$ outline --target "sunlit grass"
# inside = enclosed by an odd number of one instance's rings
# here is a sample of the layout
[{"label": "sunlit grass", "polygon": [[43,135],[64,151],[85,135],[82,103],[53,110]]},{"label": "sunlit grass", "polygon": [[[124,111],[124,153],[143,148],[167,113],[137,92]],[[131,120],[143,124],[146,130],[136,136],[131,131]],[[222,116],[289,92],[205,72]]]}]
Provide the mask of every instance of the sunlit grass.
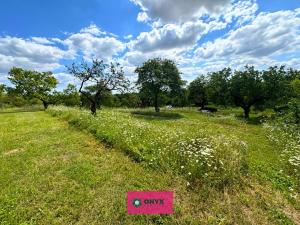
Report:
[{"label": "sunlit grass", "polygon": [[[99,112],[97,119],[90,117],[74,118],[68,113],[60,116],[78,128],[75,128],[43,112],[0,113],[0,224],[175,224],[292,224],[299,221],[299,198],[287,197],[292,193],[288,188],[293,186],[293,177],[288,177],[280,171],[283,165],[275,145],[267,139],[265,131],[261,125],[250,124],[230,114],[209,115],[200,113],[195,109],[172,110],[167,113],[179,113],[183,118],[177,119],[145,118],[131,114],[132,110],[121,109],[117,110],[106,109]],[[175,214],[171,216],[129,216],[126,212],[126,192],[130,190],[166,190],[175,191]],[[226,185],[221,189],[212,187],[210,182],[219,180],[213,168],[209,167],[205,156],[212,153],[211,149],[217,149],[216,153],[230,157],[231,147],[241,147],[240,144],[246,146],[247,150],[246,156],[248,172],[232,182],[239,185]],[[181,161],[173,165],[169,163],[155,164],[151,165],[151,160],[157,152],[140,152],[139,146],[150,147],[167,145],[170,140],[177,143],[178,151]],[[106,148],[85,131],[89,132],[107,144],[118,149]],[[194,162],[206,162],[200,167],[190,166],[189,158]],[[189,171],[198,179],[201,185],[190,179]],[[213,172],[207,178],[203,176],[210,168]],[[81,115],[77,109],[70,109],[75,115]],[[125,134],[136,137],[127,141]],[[69,110],[65,108],[54,108],[52,113],[58,110]],[[178,160],[178,156],[172,154],[167,156]],[[198,153],[198,158],[180,155],[193,155]],[[148,143],[151,137],[159,140]],[[220,152],[221,145],[229,145]],[[170,136],[177,134],[174,139],[166,139]],[[239,168],[233,160],[233,168]],[[220,159],[218,154],[213,157]],[[162,157],[157,162],[167,158]],[[132,149],[138,151],[133,154]],[[89,123],[85,122],[89,118]],[[140,163],[135,163],[133,159]]]},{"label": "sunlit grass", "polygon": [[233,134],[221,134],[213,129],[210,130],[201,123],[201,120],[194,120],[189,118],[189,115],[182,115],[176,112],[162,112],[158,114],[149,111],[119,110],[103,110],[95,117],[91,116],[88,111],[59,107],[55,107],[47,111],[53,115],[65,118],[72,124],[82,128],[87,129],[98,138],[108,144],[119,148],[129,154],[137,161],[146,163],[149,167],[172,171],[176,174],[183,175],[189,183],[205,183],[214,186],[222,187],[240,182],[242,173],[247,174],[247,164],[246,160],[247,150],[247,144],[239,139]]}]

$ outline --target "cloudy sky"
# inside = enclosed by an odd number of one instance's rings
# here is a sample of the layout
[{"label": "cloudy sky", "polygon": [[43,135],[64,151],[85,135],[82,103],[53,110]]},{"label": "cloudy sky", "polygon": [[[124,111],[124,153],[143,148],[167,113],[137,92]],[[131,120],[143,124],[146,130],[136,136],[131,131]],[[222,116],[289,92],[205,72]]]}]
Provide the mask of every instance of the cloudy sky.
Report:
[{"label": "cloudy sky", "polygon": [[109,61],[118,61],[123,65],[127,76],[134,80],[135,76],[134,69],[144,61],[153,57],[160,57],[173,59],[178,63],[184,79],[190,81],[200,74],[221,69],[227,66],[239,68],[247,64],[254,65],[261,70],[268,65],[276,65],[283,64],[296,68],[300,68],[300,0],[294,0],[178,0],[53,0],[49,1],[33,0],[2,0],[0,4],[0,82],[8,85],[7,74],[10,68],[14,66],[43,71],[53,71],[60,82],[59,89],[63,88],[67,83],[76,81],[67,72],[65,66],[82,59],[100,58]]}]

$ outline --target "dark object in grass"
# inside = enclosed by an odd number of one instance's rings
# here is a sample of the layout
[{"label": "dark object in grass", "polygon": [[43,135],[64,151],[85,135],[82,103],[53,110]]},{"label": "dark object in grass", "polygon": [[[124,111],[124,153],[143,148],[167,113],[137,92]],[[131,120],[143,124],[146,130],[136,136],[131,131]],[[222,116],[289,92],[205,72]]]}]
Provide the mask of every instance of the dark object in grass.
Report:
[{"label": "dark object in grass", "polygon": [[214,113],[218,111],[217,108],[211,107],[210,107],[204,106],[206,107],[202,107],[198,110],[200,111],[204,110],[210,112],[210,113]]}]

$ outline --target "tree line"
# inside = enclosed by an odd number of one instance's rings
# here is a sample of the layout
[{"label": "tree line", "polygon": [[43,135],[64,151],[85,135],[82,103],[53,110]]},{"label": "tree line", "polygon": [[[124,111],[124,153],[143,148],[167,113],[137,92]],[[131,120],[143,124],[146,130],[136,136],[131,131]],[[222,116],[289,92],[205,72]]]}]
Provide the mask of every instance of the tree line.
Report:
[{"label": "tree line", "polygon": [[270,108],[276,111],[288,108],[292,105],[295,109],[298,116],[299,110],[300,86],[300,71],[282,66],[273,66],[261,71],[257,70],[252,66],[247,66],[239,70],[233,70],[229,68],[199,76],[189,84],[181,78],[181,74],[175,62],[167,59],[155,58],[145,62],[134,71],[138,76],[137,81],[133,84],[127,79],[120,64],[116,63],[107,64],[102,60],[95,59],[89,62],[74,63],[67,67],[68,72],[79,81],[79,89],[73,84],[69,84],[66,89],[60,92],[55,90],[58,83],[52,72],[40,72],[18,68],[11,68],[8,77],[14,87],[0,86],[0,101],[28,101],[36,105],[36,98],[43,103],[45,110],[51,104],[63,104],[69,106],[89,107],[94,116],[102,106],[117,107],[154,107],[157,113],[162,105],[171,105],[177,107],[196,106],[202,109],[215,110],[210,106],[219,107],[228,107],[237,106],[243,109],[245,118],[249,118],[251,108],[262,110]]}]

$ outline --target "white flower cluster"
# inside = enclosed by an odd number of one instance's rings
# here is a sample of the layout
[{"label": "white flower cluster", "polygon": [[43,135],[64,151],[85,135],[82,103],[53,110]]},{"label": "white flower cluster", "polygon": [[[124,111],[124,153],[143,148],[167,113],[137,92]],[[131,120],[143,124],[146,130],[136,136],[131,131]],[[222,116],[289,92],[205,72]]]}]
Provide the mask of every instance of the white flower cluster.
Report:
[{"label": "white flower cluster", "polygon": [[267,132],[267,136],[271,142],[272,141],[280,150],[280,157],[282,161],[288,165],[288,170],[300,178],[300,128],[295,125],[288,124],[284,123],[280,122],[282,123],[265,124],[264,127]]},{"label": "white flower cluster", "polygon": [[208,136],[202,126],[197,121],[185,119],[175,121],[149,121],[138,118],[131,114],[130,110],[123,109],[105,110],[98,111],[97,117],[92,116],[89,111],[69,108],[65,107],[54,107],[47,111],[53,115],[58,116],[68,120],[72,124],[88,130],[98,138],[110,144],[127,152],[140,160],[147,162],[149,166],[165,169],[170,169],[185,176],[192,185],[192,181],[209,179],[221,183],[225,181],[232,180],[239,176],[243,158],[243,150],[247,148],[247,144],[239,141],[234,137],[230,137],[222,135]]}]

